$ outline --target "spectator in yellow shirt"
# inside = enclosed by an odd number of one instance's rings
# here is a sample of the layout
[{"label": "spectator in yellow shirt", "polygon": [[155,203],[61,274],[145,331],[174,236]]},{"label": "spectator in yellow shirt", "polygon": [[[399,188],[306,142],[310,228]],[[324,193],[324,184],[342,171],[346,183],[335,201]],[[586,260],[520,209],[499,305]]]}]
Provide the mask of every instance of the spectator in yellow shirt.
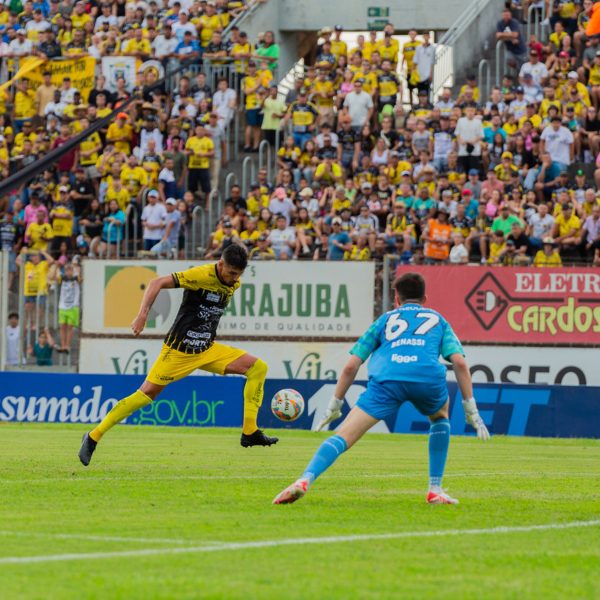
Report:
[{"label": "spectator in yellow shirt", "polygon": [[573,213],[573,204],[569,202],[563,206],[562,213],[556,219],[553,231],[553,236],[554,240],[559,246],[560,250],[567,249],[574,250],[579,243],[580,240],[582,224],[580,219]]},{"label": "spectator in yellow shirt", "polygon": [[45,222],[46,217],[46,213],[43,209],[36,212],[36,221],[29,223],[25,232],[25,241],[32,250],[47,252],[49,243],[53,239],[54,235],[50,224]]},{"label": "spectator in yellow shirt", "polygon": [[562,267],[562,261],[559,253],[556,248],[556,243],[552,237],[548,237],[543,239],[543,249],[537,251],[534,260],[534,266],[539,267]]},{"label": "spectator in yellow shirt", "polygon": [[35,116],[35,94],[29,87],[29,83],[27,79],[22,79],[17,82],[17,90],[14,101],[14,125],[17,132],[21,130],[24,122],[31,119]]},{"label": "spectator in yellow shirt", "polygon": [[133,129],[128,123],[128,115],[123,112],[117,114],[117,121],[109,126],[106,138],[108,142],[112,143],[117,151],[122,152],[127,155],[131,155],[131,144],[133,136]]}]

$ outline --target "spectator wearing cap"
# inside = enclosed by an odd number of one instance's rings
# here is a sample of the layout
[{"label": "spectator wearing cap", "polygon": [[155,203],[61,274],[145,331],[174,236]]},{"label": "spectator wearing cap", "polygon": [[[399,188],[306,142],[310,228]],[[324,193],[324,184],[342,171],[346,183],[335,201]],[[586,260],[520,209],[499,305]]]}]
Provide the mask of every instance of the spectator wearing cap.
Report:
[{"label": "spectator wearing cap", "polygon": [[127,157],[127,162],[121,168],[120,175],[120,179],[123,185],[129,194],[130,202],[141,204],[142,195],[148,184],[148,175],[145,169],[138,164],[137,157],[132,154]]},{"label": "spectator wearing cap", "polygon": [[117,115],[116,122],[110,124],[106,136],[107,142],[113,144],[116,150],[127,155],[131,154],[133,138],[133,129],[129,122],[129,118],[126,112],[119,112]]},{"label": "spectator wearing cap", "polygon": [[341,38],[343,31],[343,26],[339,25],[335,25],[334,30],[334,38],[330,41],[331,47],[331,53],[335,56],[338,61],[341,56],[347,57],[348,53],[347,45]]},{"label": "spectator wearing cap", "polygon": [[201,48],[199,42],[194,37],[190,31],[184,31],[182,40],[176,45],[174,53],[176,59],[190,61],[197,59],[201,56]]},{"label": "spectator wearing cap", "polygon": [[542,247],[536,252],[533,263],[534,267],[562,267],[562,261],[559,253],[557,249],[557,245],[552,237],[550,236],[542,239]]},{"label": "spectator wearing cap", "polygon": [[317,107],[312,103],[308,102],[308,92],[305,88],[301,88],[298,93],[298,99],[289,106],[284,121],[284,125],[291,121],[294,140],[295,145],[303,150],[306,143],[311,138],[318,124],[319,113]]},{"label": "spectator wearing cap", "polygon": [[561,254],[566,251],[568,252],[573,250],[580,244],[582,231],[581,219],[574,213],[572,202],[569,202],[562,206],[562,210],[560,215],[556,219],[553,231],[552,236],[559,247]]},{"label": "spectator wearing cap", "polygon": [[233,244],[239,243],[239,233],[229,218],[225,217],[220,223],[217,229],[211,236],[208,247],[212,249],[206,254],[205,258],[213,258],[220,257],[223,251],[229,246]]},{"label": "spectator wearing cap", "polygon": [[276,227],[269,234],[269,241],[277,260],[289,260],[294,256],[298,243],[295,230],[289,226],[289,222],[284,214],[277,214],[275,221]]},{"label": "spectator wearing cap", "polygon": [[352,248],[351,237],[347,232],[342,230],[342,220],[338,215],[331,220],[331,227],[332,231],[329,235],[327,243],[328,247],[327,260],[334,261],[339,261],[344,260],[344,256],[346,252],[350,252]]},{"label": "spectator wearing cap", "polygon": [[141,219],[143,227],[143,246],[145,251],[151,251],[154,246],[161,240],[165,232],[165,228],[167,223],[167,212],[164,204],[159,202],[159,194],[157,190],[153,189],[147,193],[147,203],[142,212]]},{"label": "spectator wearing cap", "polygon": [[177,207],[177,200],[171,197],[166,200],[164,206],[166,213],[164,219],[165,226],[160,240],[148,250],[154,255],[158,255],[159,257],[176,258],[177,253],[178,241],[181,225],[181,217]]},{"label": "spectator wearing cap", "polygon": [[522,85],[524,85],[524,79],[525,75],[530,75],[533,82],[536,86],[543,86],[546,84],[549,74],[546,65],[541,61],[537,50],[531,48],[529,55],[529,60],[522,65],[519,72],[519,78]]},{"label": "spectator wearing cap", "polygon": [[541,151],[549,154],[554,164],[562,171],[567,169],[574,159],[574,138],[572,132],[567,128],[562,125],[562,119],[558,116],[552,117],[550,126],[545,128],[540,136],[541,144]]},{"label": "spectator wearing cap", "polygon": [[295,211],[295,206],[291,199],[288,196],[284,187],[277,187],[273,193],[268,208],[273,215],[281,215],[285,218],[287,227],[291,222],[291,218]]},{"label": "spectator wearing cap", "polygon": [[249,254],[249,260],[275,260],[276,256],[274,250],[270,247],[269,234],[264,232],[259,235],[256,243],[256,247],[252,248]]},{"label": "spectator wearing cap", "polygon": [[15,30],[16,36],[9,43],[9,53],[15,60],[10,74],[12,75],[18,71],[19,67],[18,59],[22,57],[33,55],[33,45],[32,41],[26,38],[26,30],[20,26],[16,26]]}]

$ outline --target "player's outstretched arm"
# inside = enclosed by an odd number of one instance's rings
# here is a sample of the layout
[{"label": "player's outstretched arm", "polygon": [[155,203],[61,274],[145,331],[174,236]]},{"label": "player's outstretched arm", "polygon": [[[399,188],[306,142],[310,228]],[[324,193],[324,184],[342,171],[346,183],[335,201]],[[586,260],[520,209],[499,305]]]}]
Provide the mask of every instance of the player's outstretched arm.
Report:
[{"label": "player's outstretched arm", "polygon": [[174,288],[175,286],[172,275],[165,276],[156,278],[150,281],[145,291],[138,314],[133,321],[131,325],[132,331],[134,336],[138,336],[144,329],[149,312],[157,296],[161,289],[165,289]]},{"label": "player's outstretched arm", "polygon": [[471,376],[467,362],[462,354],[457,353],[450,355],[450,360],[453,366],[457,382],[463,398],[462,403],[464,410],[467,423],[473,426],[477,433],[477,437],[483,441],[489,440],[490,435],[486,426],[479,414],[475,400],[473,396],[473,389]]},{"label": "player's outstretched arm", "polygon": [[341,409],[343,405],[344,398],[348,390],[354,381],[363,361],[359,356],[352,355],[344,367],[337,383],[334,395],[330,401],[325,414],[323,418],[317,426],[316,431],[320,431],[327,424],[341,417]]}]

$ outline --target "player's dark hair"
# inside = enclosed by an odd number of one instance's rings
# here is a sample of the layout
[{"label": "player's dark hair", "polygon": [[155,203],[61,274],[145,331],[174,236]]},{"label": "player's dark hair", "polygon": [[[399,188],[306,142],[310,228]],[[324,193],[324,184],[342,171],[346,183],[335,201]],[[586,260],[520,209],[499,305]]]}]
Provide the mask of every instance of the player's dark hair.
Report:
[{"label": "player's dark hair", "polygon": [[394,281],[393,286],[399,297],[402,301],[413,300],[422,300],[425,296],[425,281],[422,275],[418,273],[406,273]]},{"label": "player's dark hair", "polygon": [[17,312],[12,312],[8,314],[8,319],[17,318],[18,320],[19,316]]},{"label": "player's dark hair", "polygon": [[248,262],[248,254],[246,250],[243,246],[236,244],[231,244],[222,252],[222,258],[227,265],[244,271]]}]

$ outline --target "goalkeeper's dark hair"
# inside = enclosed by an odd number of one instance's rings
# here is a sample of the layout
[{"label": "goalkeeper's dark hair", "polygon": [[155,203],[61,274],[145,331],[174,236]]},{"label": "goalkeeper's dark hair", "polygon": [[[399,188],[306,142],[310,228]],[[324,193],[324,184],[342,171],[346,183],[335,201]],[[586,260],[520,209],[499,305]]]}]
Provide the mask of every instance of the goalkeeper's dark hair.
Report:
[{"label": "goalkeeper's dark hair", "polygon": [[238,244],[234,243],[230,245],[223,251],[222,256],[223,261],[229,266],[242,270],[246,269],[248,261],[248,254],[245,248]]},{"label": "goalkeeper's dark hair", "polygon": [[424,299],[426,286],[423,276],[418,273],[410,272],[404,274],[396,279],[393,284],[393,286],[401,301],[407,301],[409,300],[420,301]]}]

